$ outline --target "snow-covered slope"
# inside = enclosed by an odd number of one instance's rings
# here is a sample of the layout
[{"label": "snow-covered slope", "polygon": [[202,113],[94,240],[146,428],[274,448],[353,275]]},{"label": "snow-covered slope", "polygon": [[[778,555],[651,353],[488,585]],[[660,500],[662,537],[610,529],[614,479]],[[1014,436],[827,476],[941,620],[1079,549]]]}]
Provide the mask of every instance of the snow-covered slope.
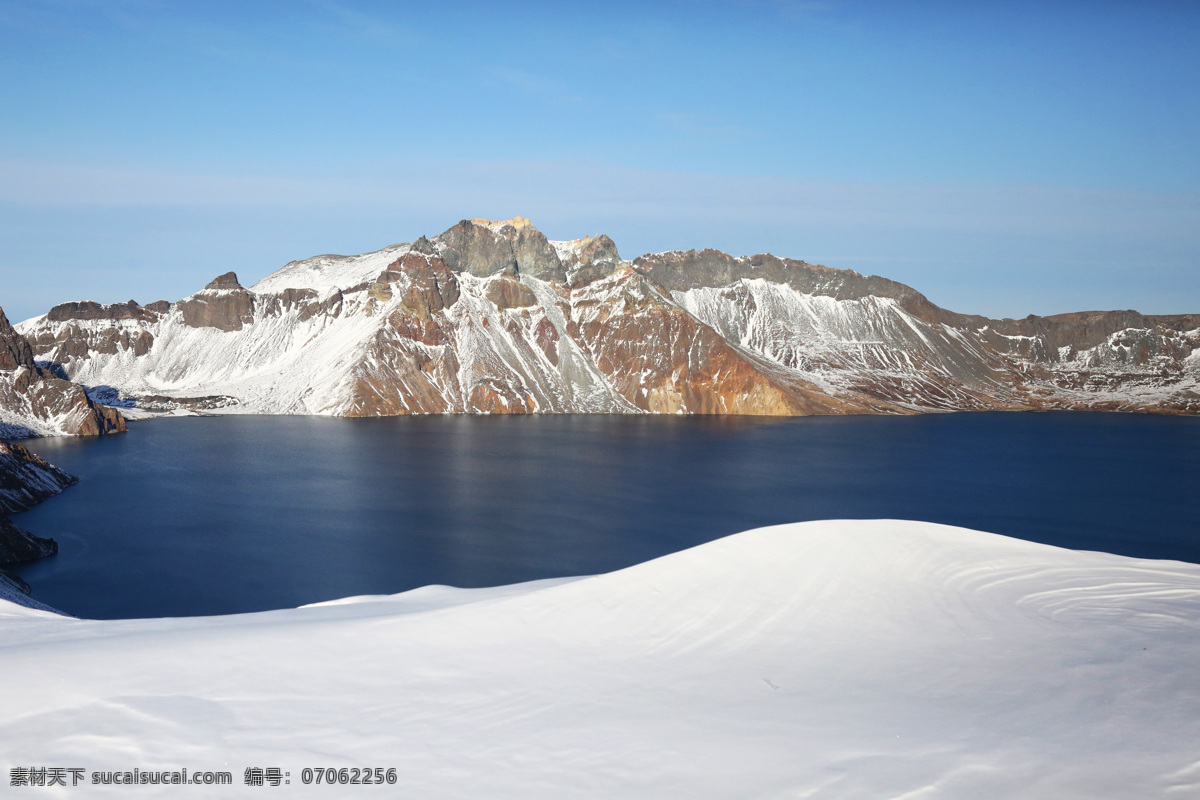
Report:
[{"label": "snow-covered slope", "polygon": [[[718,287],[695,286],[671,292],[679,305],[732,342],[829,391],[862,392],[913,411],[1003,408],[1100,408],[1110,410],[1161,410],[1200,413],[1200,319],[1184,317],[1157,320],[1139,315],[1110,331],[1037,331],[1028,321],[996,321],[946,314],[947,320],[907,307],[900,298],[874,294],[842,296],[816,294],[762,278],[742,278]],[[1069,314],[1060,328],[1070,328]],[[1069,342],[1054,346],[1057,338]]]},{"label": "snow-covered slope", "polygon": [[[465,221],[441,236],[356,257],[323,256],[290,264],[246,290],[230,272],[179,303],[139,307],[68,303],[21,325],[39,358],[56,364],[103,401],[126,404],[129,415],[179,407],[231,413],[289,413],[358,416],[421,413],[630,413],[642,411],[792,414],[862,409],[852,398],[829,398],[796,376],[785,383],[765,372],[619,260],[607,236],[553,245],[532,226]],[[585,273],[590,277],[572,288],[563,281]]]},{"label": "snow-covered slope", "polygon": [[99,407],[89,399],[83,388],[38,367],[31,346],[9,323],[0,309],[0,438],[19,438],[48,435],[95,435],[126,430],[124,420],[115,409]]},{"label": "snow-covered slope", "polygon": [[39,359],[55,364],[104,402],[124,402],[131,415],[182,408],[237,413],[287,413],[359,416],[422,413],[737,413],[741,414],[892,413],[966,409],[1092,408],[1200,413],[1200,316],[1144,317],[1134,312],[1104,312],[1014,321],[964,316],[938,308],[911,288],[885,279],[768,256],[739,257],[710,250],[651,254],[627,263],[607,236],[551,242],[525,218],[502,221],[464,220],[438,236],[358,256],[321,256],[288,264],[246,290],[230,272],[178,303],[123,304],[68,303],[18,326]]},{"label": "snow-covered slope", "polygon": [[[1200,763],[1195,746],[1200,729],[1200,566],[1064,550],[925,522],[848,521],[799,524],[756,530],[608,575],[487,590],[428,589],[291,610],[230,617],[96,622],[68,619],[0,602],[0,672],[6,681],[0,733],[7,765],[81,766],[90,771],[179,769],[230,771],[234,787],[84,787],[62,790],[63,796],[294,797],[381,796],[435,798],[868,798],[1173,798],[1200,795]],[[396,768],[397,784],[369,788],[302,785],[303,768]],[[242,786],[247,767],[280,768],[291,784],[280,788]]]},{"label": "snow-covered slope", "polygon": [[833,391],[862,391],[883,396],[911,410],[990,408],[1013,397],[997,397],[1005,372],[998,359],[976,346],[948,325],[932,324],[905,310],[895,298],[872,295],[841,299],[802,292],[786,284],[760,279],[742,279],[725,287],[699,287],[672,293],[679,305],[732,342]]}]

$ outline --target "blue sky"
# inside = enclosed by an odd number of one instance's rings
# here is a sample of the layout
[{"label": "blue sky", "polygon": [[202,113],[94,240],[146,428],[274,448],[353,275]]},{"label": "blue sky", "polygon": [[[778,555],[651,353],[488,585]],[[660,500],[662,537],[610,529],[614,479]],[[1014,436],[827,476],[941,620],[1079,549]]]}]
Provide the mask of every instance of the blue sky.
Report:
[{"label": "blue sky", "polygon": [[576,3],[170,2],[151,0],[0,0],[0,304],[14,321],[66,300],[180,299],[231,268],[249,284],[290,260],[326,252],[357,253],[439,232],[463,217],[528,215],[552,239],[608,232],[627,258],[649,251],[710,246],[736,253],[769,252],[902,280],[949,309],[1002,317],[1101,308],[1136,308],[1147,313],[1200,312],[1200,6],[1190,2],[720,2]]}]

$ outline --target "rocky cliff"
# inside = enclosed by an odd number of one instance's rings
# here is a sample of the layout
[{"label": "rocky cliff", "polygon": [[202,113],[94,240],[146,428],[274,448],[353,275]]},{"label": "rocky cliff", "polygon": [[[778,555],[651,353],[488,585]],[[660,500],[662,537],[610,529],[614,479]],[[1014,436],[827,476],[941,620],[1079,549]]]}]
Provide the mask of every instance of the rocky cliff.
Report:
[{"label": "rocky cliff", "polygon": [[[28,341],[15,330],[0,309],[0,438],[17,438],[41,435],[93,435],[125,431],[125,421],[118,411],[94,403],[82,387],[55,375],[51,369],[39,367],[35,361],[35,354]],[[54,316],[95,320],[103,308],[110,319],[130,318],[119,315],[132,313],[132,309],[125,306],[102,307],[95,303],[73,303],[55,308],[47,318]],[[64,348],[79,357],[85,357],[91,353],[84,343],[71,342]],[[136,353],[138,342],[118,339],[123,349]]]},{"label": "rocky cliff", "polygon": [[14,525],[8,518],[8,514],[26,510],[76,482],[76,478],[60,470],[19,445],[0,442],[0,564],[4,564],[35,560],[56,553],[58,548],[55,540],[37,537]]},{"label": "rocky cliff", "polygon": [[99,396],[127,404],[135,414],[182,407],[249,412],[359,416],[425,413],[693,413],[767,414],[912,413],[934,410],[1080,408],[1200,414],[1200,316],[1150,317],[1131,312],[1100,312],[996,321],[940,309],[913,288],[882,278],[766,255],[736,257],[712,250],[650,254],[626,262],[606,235],[552,242],[525,218],[502,221],[464,220],[440,235],[358,256],[325,255],[289,264],[247,289],[229,272],[178,303],[60,306],[19,326],[35,358],[49,362]]}]

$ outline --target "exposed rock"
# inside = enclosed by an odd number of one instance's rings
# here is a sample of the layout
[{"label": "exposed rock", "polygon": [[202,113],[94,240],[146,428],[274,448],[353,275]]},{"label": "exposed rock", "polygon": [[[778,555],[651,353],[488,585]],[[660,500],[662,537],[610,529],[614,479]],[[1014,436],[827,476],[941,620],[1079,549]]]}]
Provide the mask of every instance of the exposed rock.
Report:
[{"label": "exposed rock", "polygon": [[749,361],[710,328],[689,315],[635,271],[626,268],[571,295],[579,333],[600,370],[607,374],[617,390],[639,410],[657,413],[795,415],[865,410],[861,405],[839,402],[807,387],[781,384]]},{"label": "exposed rock", "polygon": [[0,308],[0,370],[15,370],[21,368],[32,370],[36,369],[32,349],[28,341],[14,330]]},{"label": "exposed rock", "polygon": [[634,268],[669,291],[686,291],[693,288],[729,286],[743,280],[761,279],[772,283],[785,284],[804,294],[832,297],[837,300],[858,299],[869,296],[893,298],[901,302],[901,306],[932,322],[944,321],[938,317],[946,312],[936,307],[911,287],[877,276],[864,276],[851,270],[841,270],[790,259],[783,259],[770,254],[736,257],[712,249],[646,254],[632,261]]},{"label": "exposed rock", "polygon": [[487,227],[468,220],[462,220],[458,224],[444,232],[434,240],[442,257],[454,272],[464,272],[483,277],[499,273],[514,275],[518,271],[517,262],[510,239]]},{"label": "exposed rock", "polygon": [[544,235],[523,218],[518,217],[513,220],[494,222],[487,220],[463,220],[434,239],[433,244],[453,272],[465,272],[481,277],[502,273],[512,275],[522,274],[549,280],[565,280],[565,273],[557,253]]},{"label": "exposed rock", "polygon": [[558,252],[561,258],[566,253],[566,257],[562,258],[568,282],[571,288],[577,288],[611,274],[624,264],[612,239],[605,234],[594,237],[589,236],[582,239],[559,243]]},{"label": "exposed rock", "polygon": [[304,322],[320,312],[325,308],[316,291],[309,289],[292,289],[288,288],[278,293],[269,295],[259,300],[261,313],[266,316],[278,316],[292,311],[296,311],[298,319]]},{"label": "exposed rock", "polygon": [[1126,331],[1135,330],[1162,333],[1169,331],[1188,331],[1200,328],[1200,315],[1145,316],[1135,311],[1097,311],[1073,313],[1042,317],[1031,315],[1021,320],[988,320],[984,323],[1001,335],[1037,338],[1043,343],[1047,360],[1058,361],[1058,350],[1067,346],[1074,352],[1088,350],[1104,343],[1116,334]]},{"label": "exposed rock", "polygon": [[38,537],[16,526],[6,516],[0,516],[0,564],[9,564],[33,561],[45,557],[55,555],[58,551],[58,544],[54,539]]},{"label": "exposed rock", "polygon": [[238,405],[237,399],[226,395],[212,395],[196,397],[184,397],[149,394],[142,394],[137,397],[138,408],[154,412],[168,412],[180,410],[193,411],[211,411]]},{"label": "exposed rock", "polygon": [[185,325],[195,328],[211,327],[227,332],[241,330],[243,326],[254,321],[254,295],[241,286],[232,271],[218,277],[206,285],[205,289],[176,304]]},{"label": "exposed rock", "polygon": [[16,526],[7,518],[7,514],[26,510],[49,497],[58,494],[66,487],[76,482],[76,478],[49,464],[20,445],[0,443],[0,565],[34,560],[57,553],[58,546],[54,540],[37,537]]},{"label": "exposed rock", "polygon": [[485,292],[485,296],[500,309],[506,309],[532,306],[537,304],[537,299],[532,290],[520,283],[520,281],[510,276],[503,275],[490,281],[487,285]]},{"label": "exposed rock", "polygon": [[[1149,317],[1132,312],[1093,312],[1016,320],[991,320],[941,309],[911,287],[883,278],[764,254],[736,257],[710,249],[650,254],[625,263],[607,235],[552,243],[525,218],[464,220],[438,236],[357,256],[320,256],[292,263],[246,290],[231,272],[174,306],[103,313],[84,306],[22,325],[35,358],[48,359],[73,380],[118,390],[145,410],[237,406],[243,411],[361,416],[418,413],[912,413],[937,410],[1078,408],[1200,413],[1200,316]],[[230,336],[195,334],[197,328],[218,328]],[[15,344],[8,361],[29,360]]]},{"label": "exposed rock", "polygon": [[83,320],[121,320],[125,319],[146,321],[156,318],[162,308],[161,301],[153,307],[143,307],[131,300],[123,304],[104,305],[91,301],[71,302],[58,305],[51,309],[47,316],[50,321]]},{"label": "exposed rock", "polygon": [[206,285],[204,289],[213,290],[240,290],[245,288],[239,282],[235,272],[231,271],[219,276]]},{"label": "exposed rock", "polygon": [[[125,420],[117,410],[93,404],[82,387],[56,376],[53,369],[39,367],[33,360],[33,345],[12,327],[0,309],[0,363],[10,365],[0,369],[0,437],[19,438],[41,435],[92,435],[125,431]],[[136,337],[124,339],[124,345],[136,353],[139,348]],[[104,351],[104,347],[93,351],[84,344],[79,348],[82,356]]]},{"label": "exposed rock", "polygon": [[[0,599],[12,601],[16,597],[24,599],[31,593],[31,589],[30,585],[18,576],[4,569],[0,569]],[[0,525],[4,525],[1,521]]]},{"label": "exposed rock", "polygon": [[18,444],[0,442],[0,514],[8,514],[27,510],[42,501],[61,492],[66,487],[76,483],[78,479],[64,472]]}]

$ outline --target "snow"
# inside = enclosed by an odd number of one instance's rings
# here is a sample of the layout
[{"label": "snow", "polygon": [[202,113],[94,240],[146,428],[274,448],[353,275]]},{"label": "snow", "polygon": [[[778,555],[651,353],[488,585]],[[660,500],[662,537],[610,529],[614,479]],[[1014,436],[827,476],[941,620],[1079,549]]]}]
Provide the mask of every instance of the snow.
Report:
[{"label": "snow", "polygon": [[[178,306],[156,321],[140,324],[154,339],[149,351],[140,357],[121,347],[114,353],[93,352],[85,359],[67,359],[64,367],[72,380],[85,385],[118,387],[125,395],[217,396],[229,399],[206,407],[206,413],[347,414],[354,410],[356,380],[366,376],[394,389],[397,397],[409,398],[404,388],[409,380],[430,381],[450,412],[463,412],[477,384],[498,382],[529,398],[537,412],[623,413],[637,410],[612,387],[569,333],[559,299],[550,284],[525,275],[521,280],[540,300],[537,306],[502,311],[485,297],[488,285],[500,277],[480,278],[464,273],[457,276],[461,296],[454,306],[438,313],[439,323],[450,333],[446,344],[458,374],[423,373],[409,362],[411,351],[429,348],[429,357],[438,360],[440,353],[395,331],[388,321],[401,306],[409,279],[404,273],[394,277],[390,301],[373,300],[356,270],[379,269],[366,274],[371,282],[399,255],[395,252],[327,262],[319,276],[311,266],[327,256],[293,264],[255,286],[256,307],[254,320],[235,331],[184,326]],[[298,306],[270,313],[266,309],[274,295],[261,290],[265,282],[277,296],[287,288],[314,288],[323,293],[344,292],[337,309],[303,318]],[[60,340],[79,337],[103,339],[112,322],[105,320],[56,322],[40,319],[23,323],[25,334],[44,333]],[[539,344],[535,327],[548,316],[557,333],[559,365],[548,361]],[[130,419],[160,413],[132,411]]]},{"label": "snow", "polygon": [[[403,244],[359,256],[322,256],[291,263],[253,286],[254,316],[238,331],[189,328],[178,305],[153,320],[27,320],[15,328],[42,346],[37,356],[58,361],[70,379],[90,387],[114,387],[128,397],[160,395],[176,398],[219,397],[201,406],[211,413],[322,414],[461,412],[479,411],[479,397],[541,413],[636,413],[626,385],[639,366],[598,367],[575,326],[623,312],[635,320],[646,297],[680,308],[714,330],[766,376],[847,402],[850,407],[894,412],[1026,407],[1193,408],[1200,372],[1200,332],[1171,336],[1135,329],[1120,332],[1094,348],[1045,360],[1041,339],[954,327],[921,319],[888,297],[835,298],[758,278],[667,294],[645,287],[626,266],[563,297],[547,283],[521,275],[539,301],[532,307],[499,310],[484,293],[491,280],[460,273],[458,303],[431,314],[435,345],[415,338],[406,326],[404,298],[413,278],[384,270],[412,248]],[[12,403],[3,420],[13,432],[62,433],[68,420],[39,421]],[[585,240],[551,242],[561,257],[570,263]],[[62,343],[88,344],[85,357],[69,356]],[[152,340],[148,353],[135,357],[132,342]],[[476,221],[491,230],[524,219],[500,222]],[[1099,384],[1090,373],[1100,370],[1114,378]],[[154,403],[129,418],[159,413]],[[311,290],[315,298],[288,290]],[[386,275],[387,290],[375,281]]]},{"label": "snow", "polygon": [[45,383],[33,375],[29,388],[21,388],[23,381],[31,379],[26,366],[13,370],[0,370],[0,438],[24,438],[32,436],[55,436],[68,435],[77,430],[91,413],[90,409],[76,397],[52,392],[47,397]]},{"label": "snow", "polygon": [[[245,767],[279,767],[290,773],[289,797],[538,798],[1175,798],[1200,794],[1200,672],[1200,566],[1054,548],[962,529],[917,522],[827,521],[757,529],[608,575],[482,590],[433,587],[400,595],[231,617],[85,622],[0,602],[0,672],[6,680],[0,727],[6,764],[120,769],[230,770],[235,787],[76,787],[46,796],[228,797],[261,795],[271,789],[241,786]],[[299,785],[302,767],[396,767],[397,785],[373,790]]]},{"label": "snow", "polygon": [[568,240],[548,240],[561,262],[565,263],[569,263],[576,259],[583,247],[591,241],[592,237],[590,235],[580,239]]},{"label": "snow", "polygon": [[286,289],[312,289],[322,296],[339,289],[343,290],[373,280],[394,261],[410,250],[410,244],[397,244],[373,252],[355,256],[324,255],[290,263],[256,283],[250,290],[258,294],[278,293]]}]

